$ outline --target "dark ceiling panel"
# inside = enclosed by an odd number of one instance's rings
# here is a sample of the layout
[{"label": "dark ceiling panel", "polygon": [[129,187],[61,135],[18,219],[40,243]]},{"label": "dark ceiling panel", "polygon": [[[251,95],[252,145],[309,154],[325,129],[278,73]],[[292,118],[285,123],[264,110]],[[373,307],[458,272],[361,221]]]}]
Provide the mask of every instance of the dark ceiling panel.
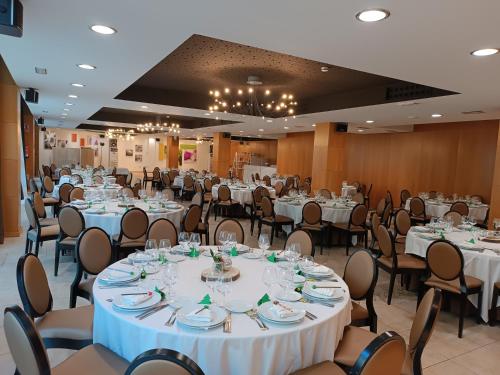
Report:
[{"label": "dark ceiling panel", "polygon": [[[292,93],[299,103],[297,114],[311,113],[399,101],[454,94],[448,91],[346,68],[331,65],[258,48],[243,45],[199,35],[193,35],[149,71],[121,93],[115,98],[125,100],[145,102],[206,110],[212,103],[212,99],[208,94],[211,89],[245,89],[248,76],[253,75],[258,76],[263,83],[263,87],[275,93]],[[417,87],[419,90],[406,90],[406,95],[395,96],[394,92],[404,91],[409,86]],[[328,72],[322,72],[321,67],[328,67]]]}]

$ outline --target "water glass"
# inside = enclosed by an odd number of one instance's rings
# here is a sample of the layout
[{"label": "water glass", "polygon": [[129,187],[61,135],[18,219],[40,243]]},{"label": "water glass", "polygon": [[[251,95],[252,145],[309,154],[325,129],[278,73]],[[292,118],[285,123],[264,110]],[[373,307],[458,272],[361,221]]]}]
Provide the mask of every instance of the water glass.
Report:
[{"label": "water glass", "polygon": [[190,234],[187,232],[180,232],[179,235],[178,241],[180,246],[184,249],[186,249],[189,243],[190,238]]},{"label": "water glass", "polygon": [[224,247],[226,245],[227,241],[227,232],[222,230],[222,231],[219,232],[218,239],[220,244]]},{"label": "water glass", "polygon": [[258,243],[259,247],[262,251],[265,251],[269,249],[270,245],[269,237],[268,234],[264,233],[261,233],[258,239]]},{"label": "water glass", "polygon": [[273,266],[266,266],[263,271],[262,276],[262,280],[270,294],[271,294],[273,285],[276,283],[277,279],[277,272],[275,267]]}]

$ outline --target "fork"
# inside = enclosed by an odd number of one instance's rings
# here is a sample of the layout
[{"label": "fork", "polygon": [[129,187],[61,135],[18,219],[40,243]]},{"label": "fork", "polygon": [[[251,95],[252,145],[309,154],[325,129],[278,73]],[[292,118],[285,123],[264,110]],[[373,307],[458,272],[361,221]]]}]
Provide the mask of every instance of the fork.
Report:
[{"label": "fork", "polygon": [[266,324],[259,318],[257,314],[257,310],[256,309],[252,309],[251,312],[252,315],[254,320],[259,324],[260,322],[261,330],[268,330],[268,328]]},{"label": "fork", "polygon": [[176,319],[177,311],[181,309],[181,307],[180,307],[173,309],[173,312],[170,317],[165,323],[165,326],[171,327],[174,323]]},{"label": "fork", "polygon": [[231,311],[228,310],[228,313],[226,319],[224,323],[223,330],[224,333],[231,333],[232,329],[232,318]]}]

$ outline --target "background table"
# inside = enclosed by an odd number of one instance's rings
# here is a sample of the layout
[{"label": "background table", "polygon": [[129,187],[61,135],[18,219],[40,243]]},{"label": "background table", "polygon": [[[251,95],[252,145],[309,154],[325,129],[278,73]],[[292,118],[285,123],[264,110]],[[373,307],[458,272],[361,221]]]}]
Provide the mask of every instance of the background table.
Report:
[{"label": "background table", "polygon": [[[249,185],[245,188],[240,188],[234,185],[228,185],[231,191],[231,198],[239,203],[243,206],[246,204],[252,204],[253,200],[252,194],[253,190],[255,190],[257,186],[255,185]],[[218,189],[220,185],[214,185],[212,188],[212,196],[214,200],[218,198]],[[276,196],[276,192],[274,188],[265,186],[269,190],[270,198],[274,199]]]},{"label": "background table", "polygon": [[[451,209],[451,203],[440,203],[434,200],[425,200],[425,207],[427,216],[437,217],[441,217]],[[478,206],[473,206],[469,205],[469,216],[473,217],[478,220],[484,220],[486,216],[488,208],[488,205],[482,204]],[[410,209],[410,199],[408,199],[405,204],[405,209],[409,211]]]},{"label": "background table", "polygon": [[[464,257],[464,274],[476,277],[483,281],[483,296],[481,310],[482,319],[488,323],[488,312],[491,302],[493,290],[493,285],[496,281],[500,281],[500,244],[489,243],[480,241],[479,243],[486,248],[494,249],[495,251],[486,250],[481,253],[477,251],[461,249]],[[422,238],[411,228],[406,237],[406,253],[414,254],[424,258],[426,257],[427,248],[433,241]],[[462,242],[472,238],[470,232],[462,231],[457,231],[445,234],[445,238],[453,242],[458,245]],[[469,300],[477,307],[477,295],[469,296]]]},{"label": "background table", "polygon": [[346,185],[348,186],[343,186],[341,189],[341,196],[343,197],[352,196],[356,194],[357,190],[358,189],[354,186]]},{"label": "background table", "polygon": [[[188,356],[196,362],[207,375],[227,375],[231,374],[246,375],[283,375],[325,360],[333,360],[335,348],[342,337],[344,327],[350,323],[351,305],[349,293],[345,292],[345,298],[332,308],[316,304],[293,303],[304,306],[319,318],[313,321],[306,319],[301,323],[287,326],[268,323],[269,331],[261,331],[253,320],[244,314],[232,314],[232,334],[224,334],[221,327],[205,331],[181,328],[176,324],[172,327],[163,326],[173,311],[167,308],[143,320],[136,320],[132,314],[115,311],[106,299],[118,293],[123,293],[123,289],[99,289],[96,282],[94,288],[95,309],[94,322],[94,343],[100,343],[130,361],[145,350],[162,347],[176,350]],[[238,267],[241,273],[240,278],[233,283],[233,292],[228,298],[244,299],[254,304],[268,291],[261,281],[261,277],[264,267],[271,264],[267,261],[251,260],[239,256],[232,258],[234,266]],[[200,279],[201,271],[211,265],[211,259],[202,255],[199,260],[188,259],[179,263],[179,277],[176,288],[178,297],[189,297],[198,302],[209,290]]]}]

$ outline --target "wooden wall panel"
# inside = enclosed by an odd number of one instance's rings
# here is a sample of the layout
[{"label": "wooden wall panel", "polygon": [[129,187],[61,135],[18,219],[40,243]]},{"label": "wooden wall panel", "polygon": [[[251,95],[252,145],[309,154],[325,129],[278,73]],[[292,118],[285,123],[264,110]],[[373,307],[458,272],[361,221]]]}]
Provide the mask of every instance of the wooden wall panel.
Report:
[{"label": "wooden wall panel", "polygon": [[178,168],[179,164],[179,138],[177,137],[168,136],[167,139],[167,144],[166,167],[168,168]]},{"label": "wooden wall panel", "polygon": [[489,228],[493,229],[494,218],[500,219],[500,130],[497,137],[497,149],[495,161],[493,169],[493,179],[491,191],[491,202],[489,219]]},{"label": "wooden wall panel", "polygon": [[231,143],[230,138],[225,138],[224,133],[213,133],[213,156],[212,171],[216,173],[218,176],[226,178],[228,176],[228,172],[232,164],[232,160],[230,159]]},{"label": "wooden wall panel", "polygon": [[232,140],[231,145],[230,159],[233,161],[236,152],[243,152],[252,153],[257,155],[270,165],[276,164],[277,154],[277,147],[278,141],[276,140],[254,141],[244,142],[244,144],[240,144],[240,141]]},{"label": "wooden wall panel", "polygon": [[303,132],[301,133],[289,133],[286,137],[278,139],[277,156],[277,170],[279,174],[286,175],[293,175],[297,174],[304,178],[312,175],[312,163],[314,143],[314,132]]}]

